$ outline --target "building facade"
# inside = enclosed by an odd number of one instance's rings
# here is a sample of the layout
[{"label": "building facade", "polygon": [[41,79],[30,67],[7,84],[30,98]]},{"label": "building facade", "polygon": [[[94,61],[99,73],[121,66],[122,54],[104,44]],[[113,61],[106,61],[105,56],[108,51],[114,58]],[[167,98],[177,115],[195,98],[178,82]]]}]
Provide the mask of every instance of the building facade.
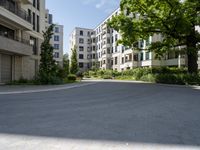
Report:
[{"label": "building facade", "polygon": [[[162,36],[158,34],[152,36],[145,40],[138,41],[138,48],[141,49],[140,51],[134,50],[117,43],[121,36],[118,32],[112,29],[107,26],[107,22],[112,18],[112,16],[120,14],[120,9],[117,9],[94,29],[88,29],[80,28],[76,27],[70,36],[70,49],[76,46],[77,50],[79,65],[80,70],[85,71],[90,70],[93,66],[104,70],[109,69],[120,71],[131,69],[139,67],[146,67],[169,66],[186,66],[187,62],[187,59],[184,54],[179,54],[175,52],[167,53],[163,58],[157,59],[155,53],[147,51],[149,45],[150,43],[162,40]],[[79,44],[82,38],[84,39],[84,43]],[[91,57],[87,57],[88,54],[91,54]],[[90,49],[90,53],[88,53],[87,49]],[[90,32],[90,36],[87,35],[88,32]],[[84,50],[82,50],[82,47],[84,47]],[[84,56],[84,59],[81,57]],[[84,62],[84,65],[81,63]]]},{"label": "building facade", "polygon": [[1,0],[0,3],[0,62],[0,82],[8,82],[12,80],[17,80],[21,78],[32,79],[37,73],[39,68],[40,54],[40,46],[43,40],[42,31],[46,30],[45,29],[45,0]]},{"label": "building facade", "polygon": [[[70,37],[70,50],[74,48],[76,48],[77,51],[78,63],[80,71],[84,71],[90,69],[91,69],[92,65],[92,60],[96,60],[96,42],[92,43],[91,38],[96,36],[94,34],[93,36],[93,31],[92,29],[80,28],[75,28],[71,34]],[[92,47],[94,44],[95,48],[93,51]]]},{"label": "building facade", "polygon": [[[63,66],[63,40],[64,32],[63,34],[64,30],[63,32],[64,27],[63,25],[55,24],[53,32],[53,34],[52,38],[50,42],[51,44],[54,48],[54,60],[61,66]],[[53,25],[53,15],[49,13],[49,12],[48,8],[46,11],[45,18],[45,26],[46,30],[52,23]]]}]

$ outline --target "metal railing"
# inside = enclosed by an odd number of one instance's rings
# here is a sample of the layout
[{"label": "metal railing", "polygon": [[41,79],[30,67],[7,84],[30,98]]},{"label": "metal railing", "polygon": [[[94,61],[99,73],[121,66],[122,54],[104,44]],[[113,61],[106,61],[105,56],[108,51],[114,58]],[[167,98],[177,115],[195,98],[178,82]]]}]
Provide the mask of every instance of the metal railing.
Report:
[{"label": "metal railing", "polygon": [[26,11],[20,8],[18,8],[12,3],[7,0],[0,0],[0,6],[4,8],[13,13],[19,17],[30,23],[31,23],[31,16],[29,15],[28,14]]},{"label": "metal railing", "polygon": [[11,37],[5,36],[7,35],[2,34],[2,32],[0,32],[0,36],[5,38],[19,42],[27,45],[31,46],[30,41],[26,39],[21,38],[17,36]]}]

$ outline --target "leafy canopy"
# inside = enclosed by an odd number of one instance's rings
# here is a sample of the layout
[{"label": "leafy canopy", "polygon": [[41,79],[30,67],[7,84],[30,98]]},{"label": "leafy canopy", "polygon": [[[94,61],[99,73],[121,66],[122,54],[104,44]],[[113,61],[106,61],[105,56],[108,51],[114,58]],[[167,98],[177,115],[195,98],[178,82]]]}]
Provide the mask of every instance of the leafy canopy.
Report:
[{"label": "leafy canopy", "polygon": [[183,45],[187,45],[187,38],[194,34],[193,37],[196,43],[200,42],[200,36],[198,32],[193,32],[195,26],[200,24],[200,4],[199,0],[155,0],[121,0],[121,5],[120,3],[121,10],[120,14],[112,18],[111,22],[109,22],[109,25],[121,33],[123,39],[118,42],[133,47],[138,48],[137,41],[141,39],[146,39],[150,36],[152,36],[155,34],[162,34],[163,41],[153,42],[150,48],[156,51],[160,55],[161,55],[168,50]]}]

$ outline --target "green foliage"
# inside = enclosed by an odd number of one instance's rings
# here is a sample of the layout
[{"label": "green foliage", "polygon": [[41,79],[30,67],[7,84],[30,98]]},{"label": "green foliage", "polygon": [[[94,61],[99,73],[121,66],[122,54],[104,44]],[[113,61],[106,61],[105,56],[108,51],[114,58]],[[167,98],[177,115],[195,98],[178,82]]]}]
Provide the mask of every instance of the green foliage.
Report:
[{"label": "green foliage", "polygon": [[163,40],[152,43],[149,47],[149,50],[154,51],[157,55],[162,57],[166,52],[171,51],[181,51],[176,47],[183,46],[187,46],[187,49],[182,49],[188,56],[188,71],[191,73],[197,73],[197,55],[200,39],[200,34],[195,31],[195,26],[200,25],[200,5],[199,0],[183,0],[185,1],[177,0],[121,0],[121,12],[118,16],[114,16],[110,22],[109,21],[108,25],[121,33],[122,37],[118,42],[130,47],[134,49],[142,50],[138,48],[138,40],[145,40],[151,36],[158,34],[162,34]]},{"label": "green foliage", "polygon": [[76,75],[72,74],[69,74],[68,76],[68,80],[71,81],[76,81]]},{"label": "green foliage", "polygon": [[84,77],[83,73],[79,71],[79,72],[76,73],[76,77],[82,79]]},{"label": "green foliage", "polygon": [[51,44],[50,45],[50,40],[53,34],[53,31],[54,25],[51,25],[47,30],[47,31],[43,33],[44,40],[42,44],[41,45],[41,55],[40,53],[41,58],[40,62],[39,75],[38,77],[41,84],[51,84],[53,79],[56,77],[57,69],[57,65],[56,67],[55,60],[53,58],[53,48]]},{"label": "green foliage", "polygon": [[72,51],[71,62],[70,73],[72,74],[76,74],[78,71],[78,66],[77,55],[77,51],[75,46],[71,51]]},{"label": "green foliage", "polygon": [[66,53],[63,57],[63,68],[65,76],[66,78],[69,74],[70,66],[69,68],[70,64],[69,58],[67,54]]},{"label": "green foliage", "polygon": [[160,83],[167,84],[171,84],[190,85],[200,85],[200,73],[198,74],[188,74],[186,68],[166,67],[157,67],[155,68],[137,68],[120,72],[109,70],[99,70],[95,72],[93,71],[91,71],[84,73],[84,76],[91,77],[98,77],[104,79],[113,79],[113,76],[115,79],[124,80],[135,80],[142,81]]}]

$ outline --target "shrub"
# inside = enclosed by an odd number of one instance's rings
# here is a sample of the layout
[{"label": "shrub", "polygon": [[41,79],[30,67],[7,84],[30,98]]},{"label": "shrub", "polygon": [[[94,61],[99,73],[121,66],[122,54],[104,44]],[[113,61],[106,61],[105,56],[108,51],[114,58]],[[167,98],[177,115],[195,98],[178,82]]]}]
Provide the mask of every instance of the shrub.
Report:
[{"label": "shrub", "polygon": [[105,79],[112,79],[112,76],[110,75],[103,75],[102,78]]},{"label": "shrub", "polygon": [[72,74],[68,75],[68,78],[66,78],[70,81],[76,81],[76,75]]},{"label": "shrub", "polygon": [[82,72],[77,72],[76,77],[77,75],[77,77],[82,79],[84,76]]},{"label": "shrub", "polygon": [[148,75],[143,75],[140,79],[140,80],[148,82],[155,82],[155,75],[151,74],[146,74]]}]

